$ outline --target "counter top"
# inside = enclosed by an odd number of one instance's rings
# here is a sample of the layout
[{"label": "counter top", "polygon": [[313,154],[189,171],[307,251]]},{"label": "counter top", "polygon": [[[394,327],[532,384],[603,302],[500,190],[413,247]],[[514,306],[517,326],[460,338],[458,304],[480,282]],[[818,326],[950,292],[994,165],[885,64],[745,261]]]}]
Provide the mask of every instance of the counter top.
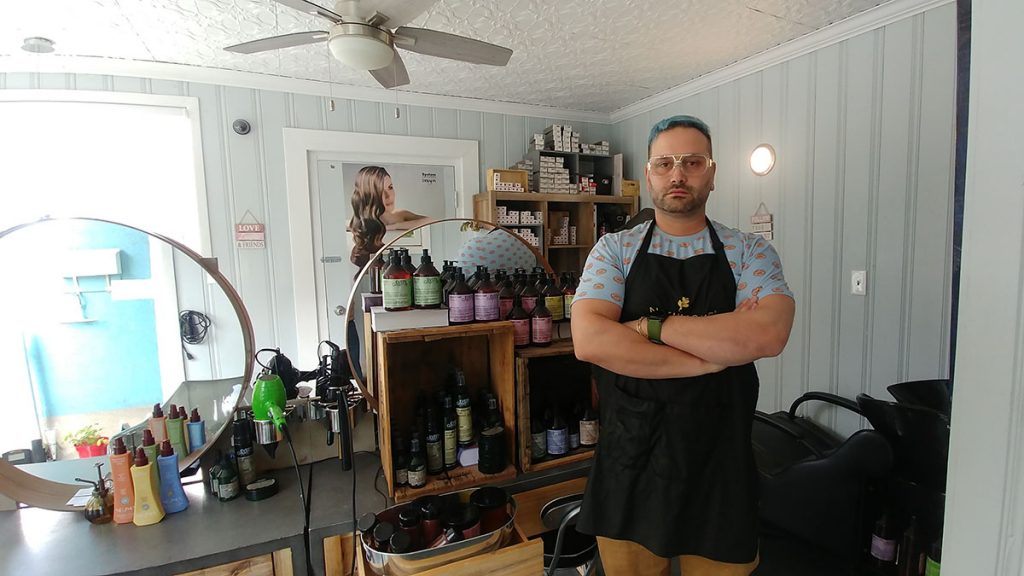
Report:
[{"label": "counter top", "polygon": [[[267,473],[279,479],[279,493],[265,501],[251,502],[241,497],[225,503],[206,493],[201,482],[184,486],[191,502],[188,509],[151,526],[89,524],[81,513],[61,512],[30,508],[0,513],[0,574],[18,574],[22,576],[63,574],[90,575],[123,574],[141,575],[177,573],[205,568],[291,548],[294,575],[306,574],[303,540],[303,517],[294,469],[283,469]],[[352,471],[342,471],[340,460],[330,459],[313,464],[310,524],[311,560],[317,574],[323,573],[323,538],[353,531]],[[356,518],[365,512],[378,511],[391,504],[375,488],[380,461],[375,453],[356,454],[355,479]],[[590,462],[583,462],[544,472],[524,475],[502,484],[512,494],[586,475]],[[310,465],[301,466],[304,481],[308,477]],[[382,478],[377,485],[386,492]]]}]

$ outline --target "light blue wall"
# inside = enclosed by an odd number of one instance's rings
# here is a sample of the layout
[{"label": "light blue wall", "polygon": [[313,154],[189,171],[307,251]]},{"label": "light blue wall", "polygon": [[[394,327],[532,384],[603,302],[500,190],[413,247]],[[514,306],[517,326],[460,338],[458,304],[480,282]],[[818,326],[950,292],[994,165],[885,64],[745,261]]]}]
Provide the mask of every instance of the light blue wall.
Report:
[{"label": "light blue wall", "polygon": [[[749,218],[763,201],[776,218],[774,246],[781,252],[786,277],[797,298],[797,317],[789,343],[781,358],[759,361],[762,411],[784,409],[805,390],[828,390],[853,399],[860,392],[891,399],[884,387],[898,381],[946,377],[948,364],[955,54],[955,5],[947,4],[688,97],[613,125],[612,140],[624,151],[627,174],[642,181],[649,127],[663,117],[684,113],[701,116],[711,127],[718,166],[715,189],[708,203],[711,218],[750,231]],[[774,172],[757,178],[746,163],[753,147],[764,142],[774,145],[778,159]],[[860,428],[863,421],[848,412],[827,410],[817,415],[844,433]],[[868,296],[852,296],[849,289],[851,270],[867,270]]]}]

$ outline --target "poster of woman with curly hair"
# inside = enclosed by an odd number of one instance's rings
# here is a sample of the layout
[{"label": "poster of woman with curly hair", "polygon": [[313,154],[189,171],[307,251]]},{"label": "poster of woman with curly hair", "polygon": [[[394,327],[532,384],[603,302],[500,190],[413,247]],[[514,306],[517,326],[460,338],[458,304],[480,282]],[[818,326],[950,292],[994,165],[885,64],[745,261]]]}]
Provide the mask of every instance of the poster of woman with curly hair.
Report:
[{"label": "poster of woman with curly hair", "polygon": [[[350,259],[360,269],[368,262],[370,257],[392,237],[388,232],[409,230],[443,216],[425,216],[416,212],[422,211],[440,215],[444,213],[444,198],[442,187],[438,183],[440,171],[432,167],[401,165],[388,168],[378,165],[360,166],[354,175],[345,177],[345,182],[352,182],[351,202],[352,214],[349,226],[353,242]],[[398,208],[398,196],[395,180],[409,188],[404,190],[401,204],[407,208]],[[345,171],[349,172],[351,165],[345,165]]]}]

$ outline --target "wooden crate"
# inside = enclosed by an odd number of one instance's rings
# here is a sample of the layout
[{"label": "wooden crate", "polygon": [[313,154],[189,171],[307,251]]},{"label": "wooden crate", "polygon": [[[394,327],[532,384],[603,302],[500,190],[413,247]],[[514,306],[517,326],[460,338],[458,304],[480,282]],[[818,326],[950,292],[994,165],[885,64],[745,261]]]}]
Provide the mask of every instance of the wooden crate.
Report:
[{"label": "wooden crate", "polygon": [[562,356],[574,356],[572,340],[560,340],[547,347],[534,347],[516,350],[516,407],[518,415],[518,460],[519,468],[523,473],[541,471],[592,458],[595,449],[581,447],[561,457],[550,457],[538,462],[533,462],[531,456],[531,410],[530,406],[531,388],[531,378],[530,371],[535,359]]},{"label": "wooden crate", "polygon": [[[379,435],[383,467],[389,494],[399,503],[422,495],[447,492],[508,479],[515,477],[516,403],[513,369],[514,337],[511,322],[504,321],[476,324],[375,333],[378,352],[377,382],[379,406]],[[497,474],[483,474],[475,466],[463,467],[428,477],[427,485],[421,488],[396,487],[393,479],[391,430],[394,424],[403,432],[411,429],[415,421],[415,402],[418,391],[431,393],[443,387],[450,365],[462,368],[473,399],[477,399],[480,388],[489,387],[498,397],[506,432],[506,453],[510,462],[505,470]]]},{"label": "wooden crate", "polygon": [[523,194],[529,192],[530,188],[530,172],[523,170],[499,169],[488,169],[486,187],[487,191],[497,191],[494,186],[494,178],[497,174],[502,183],[506,183],[513,184],[517,183],[521,185]]}]

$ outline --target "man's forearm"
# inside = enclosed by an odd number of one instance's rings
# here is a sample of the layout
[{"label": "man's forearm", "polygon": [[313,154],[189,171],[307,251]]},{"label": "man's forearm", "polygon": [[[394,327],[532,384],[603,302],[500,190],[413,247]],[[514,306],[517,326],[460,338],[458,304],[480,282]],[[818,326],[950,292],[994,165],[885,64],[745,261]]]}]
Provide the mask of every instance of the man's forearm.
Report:
[{"label": "man's forearm", "polygon": [[692,354],[667,346],[653,344],[629,327],[614,321],[599,317],[582,319],[575,315],[571,321],[576,356],[581,360],[586,361],[621,375],[637,378],[659,379],[697,376],[721,369]]},{"label": "man's forearm", "polygon": [[663,323],[660,339],[668,346],[694,355],[716,364],[731,366],[741,365],[760,358],[775,356],[781,352],[788,338],[792,324],[794,307],[792,299],[784,296],[772,296],[773,301],[764,298],[755,310],[731,312],[709,316],[672,316]]}]

